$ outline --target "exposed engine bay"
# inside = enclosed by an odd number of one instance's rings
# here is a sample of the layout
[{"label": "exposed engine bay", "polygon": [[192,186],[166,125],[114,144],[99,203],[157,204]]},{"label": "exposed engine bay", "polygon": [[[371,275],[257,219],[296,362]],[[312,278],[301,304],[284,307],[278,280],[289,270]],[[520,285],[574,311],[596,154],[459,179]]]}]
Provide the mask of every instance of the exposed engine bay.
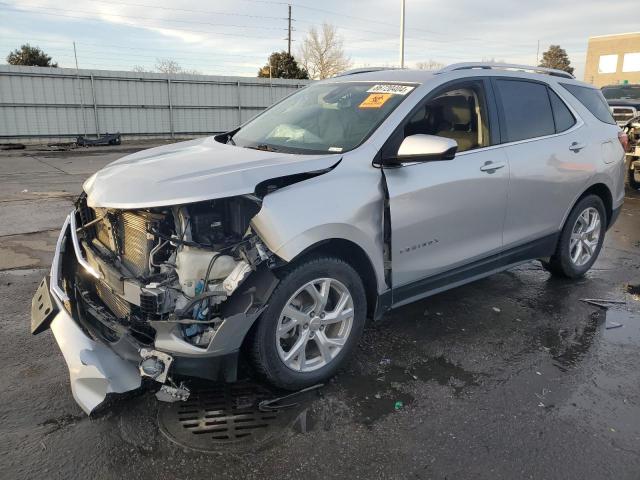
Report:
[{"label": "exposed engine bay", "polygon": [[[247,277],[259,270],[275,279],[268,268],[276,265],[276,260],[250,228],[250,221],[260,208],[260,198],[252,196],[238,196],[173,207],[132,210],[88,208],[84,194],[76,204],[77,240],[89,268],[76,268],[68,262],[63,276],[66,291],[74,300],[77,315],[85,319],[92,333],[115,345],[124,336],[134,342],[140,360],[140,374],[164,383],[175,353],[189,357],[213,352],[212,341],[221,326],[235,313],[248,313],[253,306],[258,314],[260,292],[251,291],[248,301],[230,308],[228,301]],[[219,372],[209,372],[193,364],[187,374],[207,378],[215,378]],[[168,386],[175,399],[185,399],[179,388]]]}]

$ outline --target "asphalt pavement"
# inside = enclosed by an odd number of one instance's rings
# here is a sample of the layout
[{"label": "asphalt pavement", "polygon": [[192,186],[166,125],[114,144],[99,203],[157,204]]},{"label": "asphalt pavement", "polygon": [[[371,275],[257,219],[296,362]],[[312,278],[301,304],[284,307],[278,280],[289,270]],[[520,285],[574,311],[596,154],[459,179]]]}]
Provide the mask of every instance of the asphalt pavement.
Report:
[{"label": "asphalt pavement", "polygon": [[[397,310],[368,328],[350,366],[324,387],[285,403],[294,405],[264,418],[261,432],[242,436],[236,426],[232,436],[218,439],[189,433],[181,406],[159,404],[151,391],[114,399],[108,407],[88,418],[72,399],[66,366],[50,332],[31,337],[29,330],[31,297],[48,268],[58,230],[85,178],[105,164],[139,146],[60,152],[4,152],[0,153],[0,437],[0,478],[196,479],[203,478],[347,478],[636,479],[640,474],[640,193],[629,191],[618,223],[609,231],[601,256],[584,280],[566,281],[551,278],[536,261]],[[194,399],[221,398],[237,411],[259,389],[263,398],[275,395],[249,380],[234,387],[205,385]],[[607,309],[583,302],[584,298],[614,300]]]}]

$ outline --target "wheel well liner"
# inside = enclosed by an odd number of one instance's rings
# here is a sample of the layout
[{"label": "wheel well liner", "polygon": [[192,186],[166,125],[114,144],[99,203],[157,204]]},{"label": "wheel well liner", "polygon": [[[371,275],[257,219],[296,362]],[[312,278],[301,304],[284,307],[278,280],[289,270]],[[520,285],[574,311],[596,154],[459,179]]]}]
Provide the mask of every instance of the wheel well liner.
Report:
[{"label": "wheel well liner", "polygon": [[377,282],[374,268],[371,261],[363,249],[355,243],[345,239],[335,238],[321,241],[308,247],[297,255],[289,264],[293,264],[319,254],[324,255],[332,256],[340,259],[352,266],[356,271],[362,280],[365,290],[367,301],[367,317],[372,319],[375,309],[378,295],[377,290]]}]

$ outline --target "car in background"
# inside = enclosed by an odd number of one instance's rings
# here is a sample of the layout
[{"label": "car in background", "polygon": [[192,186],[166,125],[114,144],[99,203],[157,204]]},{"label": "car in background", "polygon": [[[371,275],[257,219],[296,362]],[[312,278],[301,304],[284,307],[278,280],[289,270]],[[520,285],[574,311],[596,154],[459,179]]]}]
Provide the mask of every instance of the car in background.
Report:
[{"label": "car in background", "polygon": [[601,90],[611,109],[613,117],[621,128],[625,125],[632,119],[640,114],[640,84],[621,84],[615,85],[604,86]]},{"label": "car in background", "polygon": [[602,87],[602,92],[608,103],[613,116],[617,123],[627,135],[628,139],[627,158],[629,186],[635,190],[640,190],[640,84],[622,84]]}]

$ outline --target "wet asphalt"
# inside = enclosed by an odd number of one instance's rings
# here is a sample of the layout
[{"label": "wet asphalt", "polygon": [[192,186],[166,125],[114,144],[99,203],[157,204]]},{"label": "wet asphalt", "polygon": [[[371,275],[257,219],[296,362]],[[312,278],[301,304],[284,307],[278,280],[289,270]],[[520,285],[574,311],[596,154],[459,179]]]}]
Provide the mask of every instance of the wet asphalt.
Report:
[{"label": "wet asphalt", "polygon": [[[535,262],[399,309],[368,328],[350,366],[321,389],[302,395],[257,434],[231,443],[188,434],[175,422],[177,405],[159,404],[151,391],[113,400],[109,408],[87,418],[71,397],[66,366],[50,332],[33,337],[29,333],[30,298],[48,268],[57,231],[85,177],[120,155],[120,151],[103,150],[66,153],[33,152],[3,153],[0,157],[0,440],[0,478],[196,479],[201,478],[433,478],[640,479],[640,193],[629,191],[618,223],[609,231],[603,251],[591,272],[578,282],[553,279]],[[607,309],[583,302],[584,297],[617,301]],[[229,401],[247,402],[242,391]]]}]

